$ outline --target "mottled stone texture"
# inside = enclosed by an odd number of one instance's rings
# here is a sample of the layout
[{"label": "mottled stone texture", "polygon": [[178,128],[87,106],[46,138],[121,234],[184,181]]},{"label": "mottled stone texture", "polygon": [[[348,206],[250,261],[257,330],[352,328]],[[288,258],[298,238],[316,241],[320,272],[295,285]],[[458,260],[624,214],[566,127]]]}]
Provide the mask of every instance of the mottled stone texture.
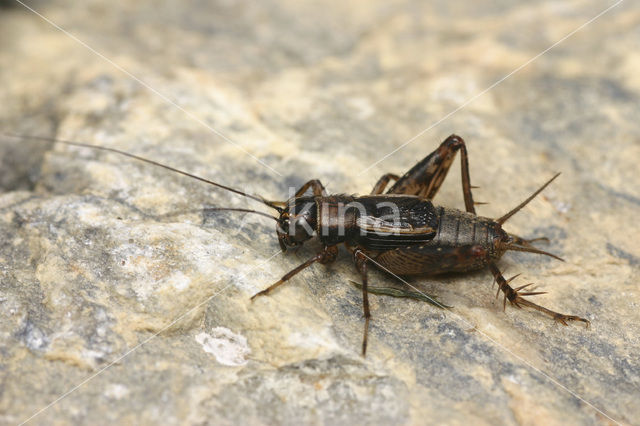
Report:
[{"label": "mottled stone texture", "polygon": [[[368,357],[360,357],[362,313],[360,292],[348,282],[358,278],[348,254],[342,253],[335,265],[312,267],[270,296],[250,303],[249,298],[316,251],[317,245],[280,256],[272,220],[241,214],[205,214],[197,210],[208,205],[252,207],[256,204],[166,171],[111,154],[32,141],[0,137],[0,424],[18,423],[37,413],[34,424],[280,424],[572,424],[640,423],[639,173],[640,7],[627,0],[485,93],[487,88],[602,11],[605,2],[445,1],[195,1],[56,1],[32,3],[38,11],[128,72],[123,72],[20,5],[0,9],[0,129],[5,132],[54,136],[120,148],[273,199],[285,199],[289,187],[319,177],[333,193],[367,193],[383,172],[403,173],[454,131],[467,139],[476,200],[491,202],[478,208],[482,216],[499,217],[559,170],[563,176],[505,226],[524,237],[550,236],[548,248],[567,262],[525,253],[505,255],[499,266],[510,276],[521,271],[516,286],[533,281],[549,293],[536,299],[551,308],[588,317],[593,327],[560,326],[539,314],[509,307],[503,312],[488,272],[411,281],[453,308],[445,311],[419,301],[372,296],[373,317]],[[458,162],[434,202],[462,208]],[[374,272],[370,283],[390,286],[392,278]],[[420,136],[389,157],[384,157],[421,132]]]}]

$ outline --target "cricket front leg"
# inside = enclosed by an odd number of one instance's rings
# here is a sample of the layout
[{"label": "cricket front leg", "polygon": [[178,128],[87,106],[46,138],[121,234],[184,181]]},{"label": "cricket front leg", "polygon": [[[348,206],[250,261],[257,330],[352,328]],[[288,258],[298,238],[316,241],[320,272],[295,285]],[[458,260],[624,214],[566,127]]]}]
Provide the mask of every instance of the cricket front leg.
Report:
[{"label": "cricket front leg", "polygon": [[389,189],[388,194],[399,194],[416,195],[428,199],[432,199],[440,188],[449,170],[457,152],[460,151],[461,157],[462,188],[466,211],[475,214],[475,210],[470,181],[468,156],[464,140],[456,135],[450,135],[436,150],[419,162],[404,175]]},{"label": "cricket front leg", "polygon": [[327,264],[336,260],[338,253],[338,246],[330,246],[324,248],[321,252],[315,255],[297,267],[287,273],[279,280],[265,289],[255,294],[251,298],[252,302],[257,297],[267,295],[276,288],[283,284],[300,272],[316,262],[323,264]]},{"label": "cricket front leg", "polygon": [[307,182],[296,192],[295,197],[301,197],[310,187],[314,196],[326,196],[327,194],[325,188],[322,184],[319,179],[312,179]]},{"label": "cricket front leg", "polygon": [[534,303],[523,297],[528,296],[532,296],[547,293],[545,292],[521,292],[527,287],[532,284],[527,284],[517,288],[513,289],[509,284],[517,275],[507,280],[503,276],[497,267],[494,263],[489,263],[489,267],[499,287],[498,293],[501,290],[504,294],[503,308],[505,309],[507,298],[512,305],[519,307],[527,306],[539,311],[551,317],[556,321],[566,326],[571,321],[579,321],[584,322],[588,328],[590,324],[588,320],[578,316],[562,314],[551,310]]},{"label": "cricket front leg", "polygon": [[[326,196],[327,194],[325,188],[322,184],[319,179],[312,179],[307,182],[295,193],[294,198],[300,197],[305,194],[310,187],[314,196]],[[279,207],[286,207],[290,200],[288,201],[266,201],[271,205]]]},{"label": "cricket front leg", "polygon": [[368,297],[368,280],[367,265],[368,257],[361,249],[355,249],[354,253],[353,253],[356,266],[361,275],[362,281],[363,307],[365,322],[363,334],[362,351],[363,358],[366,354],[368,339],[368,334],[369,324],[371,316],[370,311]]},{"label": "cricket front leg", "polygon": [[390,180],[398,181],[399,177],[399,176],[395,174],[391,173],[387,173],[380,178],[374,187],[371,193],[371,195],[375,195],[382,194],[386,188]]}]

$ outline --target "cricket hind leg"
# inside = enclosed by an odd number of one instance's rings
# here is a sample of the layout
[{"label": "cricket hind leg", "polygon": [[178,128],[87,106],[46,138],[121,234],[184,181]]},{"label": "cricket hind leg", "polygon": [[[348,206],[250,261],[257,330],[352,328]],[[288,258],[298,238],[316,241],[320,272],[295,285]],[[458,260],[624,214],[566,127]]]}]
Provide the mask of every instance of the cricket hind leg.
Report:
[{"label": "cricket hind leg", "polygon": [[255,294],[251,298],[252,302],[257,297],[267,295],[276,288],[283,284],[300,272],[316,262],[323,264],[327,264],[336,260],[338,253],[338,246],[330,246],[325,248],[319,253],[318,253],[286,274],[279,280],[265,289]]},{"label": "cricket hind leg", "polygon": [[476,214],[474,205],[479,203],[473,203],[472,188],[470,181],[468,156],[465,142],[462,138],[456,135],[449,135],[436,150],[419,162],[397,181],[386,193],[391,194],[399,194],[416,195],[428,199],[432,199],[440,188],[450,168],[456,153],[460,150],[462,181],[462,188],[466,211]]},{"label": "cricket hind leg", "polygon": [[504,297],[503,308],[506,307],[507,298],[512,305],[520,308],[524,306],[532,308],[541,312],[551,317],[556,321],[566,326],[568,322],[575,321],[584,322],[588,329],[590,321],[579,316],[562,314],[549,309],[534,303],[523,297],[528,296],[532,296],[545,293],[546,292],[521,292],[527,287],[532,284],[528,284],[514,289],[508,284],[514,277],[508,280],[505,279],[495,264],[491,261],[488,265],[495,279],[499,286],[499,291],[504,292]]}]

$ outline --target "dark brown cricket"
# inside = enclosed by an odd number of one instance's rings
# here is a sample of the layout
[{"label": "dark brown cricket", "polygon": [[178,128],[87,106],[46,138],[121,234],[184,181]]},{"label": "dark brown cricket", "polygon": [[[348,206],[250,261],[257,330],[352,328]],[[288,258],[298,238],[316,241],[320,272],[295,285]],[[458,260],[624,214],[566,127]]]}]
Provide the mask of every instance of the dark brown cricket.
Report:
[{"label": "dark brown cricket", "polygon": [[[467,152],[464,139],[452,134],[433,152],[419,162],[402,177],[389,173],[382,176],[368,196],[328,195],[320,181],[315,179],[307,182],[287,202],[273,202],[145,158],[112,148],[51,138],[4,135],[9,137],[34,139],[113,152],[163,168],[261,202],[279,212],[278,218],[251,209],[217,208],[207,210],[228,210],[255,213],[277,220],[276,230],[279,243],[283,251],[300,245],[312,238],[320,239],[323,249],[264,290],[254,295],[251,299],[268,294],[298,273],[316,262],[326,264],[336,260],[339,245],[343,244],[352,253],[356,267],[362,277],[363,307],[365,319],[362,354],[366,353],[369,321],[371,317],[368,300],[368,266],[372,265],[398,276],[423,275],[427,276],[450,272],[465,272],[488,267],[504,295],[504,306],[507,301],[518,307],[526,306],[544,313],[564,325],[571,321],[580,321],[589,325],[589,321],[578,316],[558,313],[536,304],[524,297],[543,293],[523,291],[529,284],[514,289],[509,284],[515,277],[505,280],[496,263],[506,251],[522,251],[547,255],[562,260],[557,256],[534,247],[531,243],[542,238],[527,240],[506,232],[501,225],[527,204],[554,180],[559,174],[554,176],[524,201],[499,219],[484,218],[476,215],[470,182]],[[458,151],[461,155],[462,187],[466,211],[436,206],[431,201],[441,186]],[[391,180],[396,182],[388,191],[383,193]],[[444,306],[425,295],[434,305]],[[311,188],[312,196],[305,195]]]},{"label": "dark brown cricket", "polygon": [[[390,173],[382,176],[369,196],[327,195],[323,185],[317,180],[308,181],[284,207],[280,214],[277,229],[280,244],[283,250],[300,245],[316,236],[324,246],[323,250],[284,276],[277,282],[252,297],[267,294],[302,270],[316,262],[326,264],[336,260],[339,244],[344,244],[353,255],[355,264],[362,277],[363,303],[365,326],[362,351],[366,353],[368,326],[371,315],[369,310],[367,268],[370,264],[398,276],[423,275],[427,276],[451,272],[466,272],[489,267],[504,296],[504,300],[518,307],[527,306],[542,312],[564,325],[571,321],[581,321],[589,325],[589,321],[581,317],[554,312],[524,298],[543,293],[522,291],[531,284],[513,289],[509,284],[515,277],[506,280],[495,264],[507,250],[531,252],[546,255],[562,260],[555,255],[533,247],[531,243],[542,238],[527,240],[508,233],[502,227],[503,223],[526,205],[560,174],[555,175],[522,203],[497,220],[476,216],[468,169],[468,158],[464,139],[452,134],[433,152],[419,162],[402,177]],[[466,211],[436,206],[430,201],[438,191],[458,150],[461,151],[462,184]],[[388,221],[381,218],[394,216],[380,207],[381,204],[397,206],[400,220]],[[381,195],[391,179],[397,181],[386,193]],[[312,189],[313,197],[304,196],[308,189]]]}]

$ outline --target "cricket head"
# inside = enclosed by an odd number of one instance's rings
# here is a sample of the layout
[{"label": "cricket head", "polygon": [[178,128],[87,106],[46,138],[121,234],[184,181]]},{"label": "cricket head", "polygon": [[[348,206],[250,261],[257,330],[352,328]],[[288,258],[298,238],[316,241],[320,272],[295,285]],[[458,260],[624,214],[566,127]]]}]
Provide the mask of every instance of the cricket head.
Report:
[{"label": "cricket head", "polygon": [[285,208],[281,211],[276,228],[279,242],[282,251],[299,246],[314,236],[317,226],[317,207],[313,197],[297,197],[289,200]]}]

